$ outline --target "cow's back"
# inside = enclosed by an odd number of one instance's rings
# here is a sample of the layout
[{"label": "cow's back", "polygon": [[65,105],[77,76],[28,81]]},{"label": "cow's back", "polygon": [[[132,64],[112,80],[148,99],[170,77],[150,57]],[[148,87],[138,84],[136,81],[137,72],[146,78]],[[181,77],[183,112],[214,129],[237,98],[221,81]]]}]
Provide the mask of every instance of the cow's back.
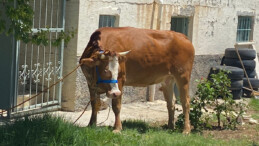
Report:
[{"label": "cow's back", "polygon": [[126,70],[126,85],[139,86],[144,86],[152,84],[161,82],[168,74],[179,74],[182,72],[191,70],[194,57],[194,49],[190,41],[186,37],[185,35],[176,32],[170,31],[161,31],[127,27],[123,28],[104,28],[98,29],[95,33],[99,34],[99,38],[98,43],[99,47],[105,50],[109,50],[119,52],[128,51],[132,51],[127,55]]}]

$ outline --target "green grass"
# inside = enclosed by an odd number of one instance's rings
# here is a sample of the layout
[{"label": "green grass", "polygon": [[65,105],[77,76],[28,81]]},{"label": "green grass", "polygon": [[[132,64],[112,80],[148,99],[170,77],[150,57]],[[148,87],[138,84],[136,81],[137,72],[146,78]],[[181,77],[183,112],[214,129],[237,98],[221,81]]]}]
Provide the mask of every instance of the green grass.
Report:
[{"label": "green grass", "polygon": [[259,120],[259,99],[251,99],[249,103],[249,105],[251,108],[251,109],[255,110],[255,113],[251,115],[252,117],[253,118]]},{"label": "green grass", "polygon": [[247,141],[233,140],[230,141],[216,140],[212,138],[204,138],[202,135],[198,134],[183,135],[183,134],[164,129],[160,127],[152,127],[145,123],[141,121],[124,121],[123,126],[124,130],[119,134],[114,134],[111,127],[89,127],[81,128],[65,121],[61,118],[53,117],[49,115],[46,115],[39,117],[28,118],[17,120],[11,124],[3,126],[0,126],[0,144],[5,146],[12,145],[32,146],[37,145],[73,145],[77,146],[92,145],[120,145],[124,146],[139,145],[149,145],[153,146],[168,145],[195,145],[199,146],[206,145],[234,145],[232,146],[241,145],[251,145],[251,143]]},{"label": "green grass", "polygon": [[251,108],[257,111],[259,111],[259,99],[251,99],[249,104]]}]

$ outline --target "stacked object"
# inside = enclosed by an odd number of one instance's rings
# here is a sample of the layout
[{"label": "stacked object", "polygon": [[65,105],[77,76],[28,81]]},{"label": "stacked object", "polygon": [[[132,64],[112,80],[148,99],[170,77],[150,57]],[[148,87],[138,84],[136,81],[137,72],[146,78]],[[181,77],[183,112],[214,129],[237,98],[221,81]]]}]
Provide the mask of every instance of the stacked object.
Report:
[{"label": "stacked object", "polygon": [[[243,64],[248,76],[252,86],[255,89],[253,90],[258,90],[259,86],[259,80],[257,79],[255,79],[256,72],[255,71],[256,64],[254,59],[256,58],[256,51],[252,49],[241,48],[243,49],[238,49],[239,54],[241,59],[242,59]],[[225,57],[222,62],[224,64],[228,66],[232,66],[237,67],[242,69],[242,66],[237,54],[235,48],[227,48],[225,51]],[[244,74],[243,79],[243,86],[249,88],[250,88],[247,80]],[[249,96],[251,95],[251,91],[244,90],[244,94],[245,96]],[[232,83],[235,84],[235,81]]]},{"label": "stacked object", "polygon": [[210,76],[210,74],[216,74],[221,70],[222,70],[226,71],[231,72],[227,74],[229,79],[231,80],[231,87],[228,89],[230,89],[233,96],[233,99],[240,99],[242,95],[243,91],[242,93],[243,81],[244,73],[242,69],[237,67],[227,66],[214,66],[216,67],[212,67],[210,71],[209,78]]}]

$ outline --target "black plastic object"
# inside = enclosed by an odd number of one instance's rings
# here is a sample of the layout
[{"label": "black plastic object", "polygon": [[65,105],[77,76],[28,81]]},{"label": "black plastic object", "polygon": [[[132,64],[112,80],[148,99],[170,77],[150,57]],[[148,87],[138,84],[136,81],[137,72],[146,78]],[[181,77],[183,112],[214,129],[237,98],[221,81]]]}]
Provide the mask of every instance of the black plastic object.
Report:
[{"label": "black plastic object", "polygon": [[[232,66],[242,68],[241,61],[240,63],[239,59],[235,59],[225,58],[223,62],[223,64],[227,65],[228,66]],[[255,68],[256,63],[255,62],[254,60],[242,60],[244,66],[246,70],[254,70]]]},{"label": "black plastic object", "polygon": [[209,77],[209,79],[211,74],[216,74],[220,71],[218,70],[223,70],[231,72],[229,73],[228,74],[228,78],[231,79],[240,79],[242,80],[244,76],[244,73],[242,69],[237,67],[227,66],[215,66],[210,69]]},{"label": "black plastic object", "polygon": [[[242,48],[238,49],[239,54],[242,60],[244,59],[247,60],[251,60],[255,59],[256,55],[256,54],[255,50],[246,48]],[[225,51],[225,57],[228,58],[238,59],[238,56],[236,52],[235,48],[227,48]]]},{"label": "black plastic object", "polygon": [[243,90],[241,89],[237,90],[231,90],[232,96],[233,94],[233,99],[240,99],[241,98],[243,94]]}]

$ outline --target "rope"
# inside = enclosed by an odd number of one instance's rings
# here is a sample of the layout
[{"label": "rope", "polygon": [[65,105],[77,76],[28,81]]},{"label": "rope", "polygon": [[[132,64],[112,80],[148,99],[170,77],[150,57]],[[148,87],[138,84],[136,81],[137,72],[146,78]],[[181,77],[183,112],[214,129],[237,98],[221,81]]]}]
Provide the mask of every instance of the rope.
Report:
[{"label": "rope", "polygon": [[253,97],[255,93],[254,92],[253,88],[249,79],[245,68],[242,60],[238,51],[237,46],[235,46],[235,49],[240,62],[246,77],[248,81],[249,86],[252,91],[252,92]]},{"label": "rope", "polygon": [[6,110],[2,110],[1,114],[3,115],[3,113],[14,109],[19,106],[22,105],[27,102],[31,100],[45,92],[51,88],[56,85],[60,82],[62,81],[78,69],[82,64],[81,62],[79,65],[70,72],[56,82],[47,88],[46,88],[42,91],[28,99],[24,101],[19,104],[12,107]]},{"label": "rope", "polygon": [[109,117],[111,107],[110,109],[110,105],[109,107],[109,111],[106,119],[102,122],[96,125],[100,125],[107,121]]},{"label": "rope", "polygon": [[84,110],[81,114],[73,123],[73,125],[80,119],[86,110],[89,105],[91,101],[92,100],[90,100]]},{"label": "rope", "polygon": [[[73,125],[80,119],[85,112],[89,105],[91,101],[92,100],[90,100],[85,108],[81,114],[73,123]],[[107,121],[109,117],[111,107],[109,105],[109,111],[106,119],[102,122],[96,125],[100,125]]]}]

